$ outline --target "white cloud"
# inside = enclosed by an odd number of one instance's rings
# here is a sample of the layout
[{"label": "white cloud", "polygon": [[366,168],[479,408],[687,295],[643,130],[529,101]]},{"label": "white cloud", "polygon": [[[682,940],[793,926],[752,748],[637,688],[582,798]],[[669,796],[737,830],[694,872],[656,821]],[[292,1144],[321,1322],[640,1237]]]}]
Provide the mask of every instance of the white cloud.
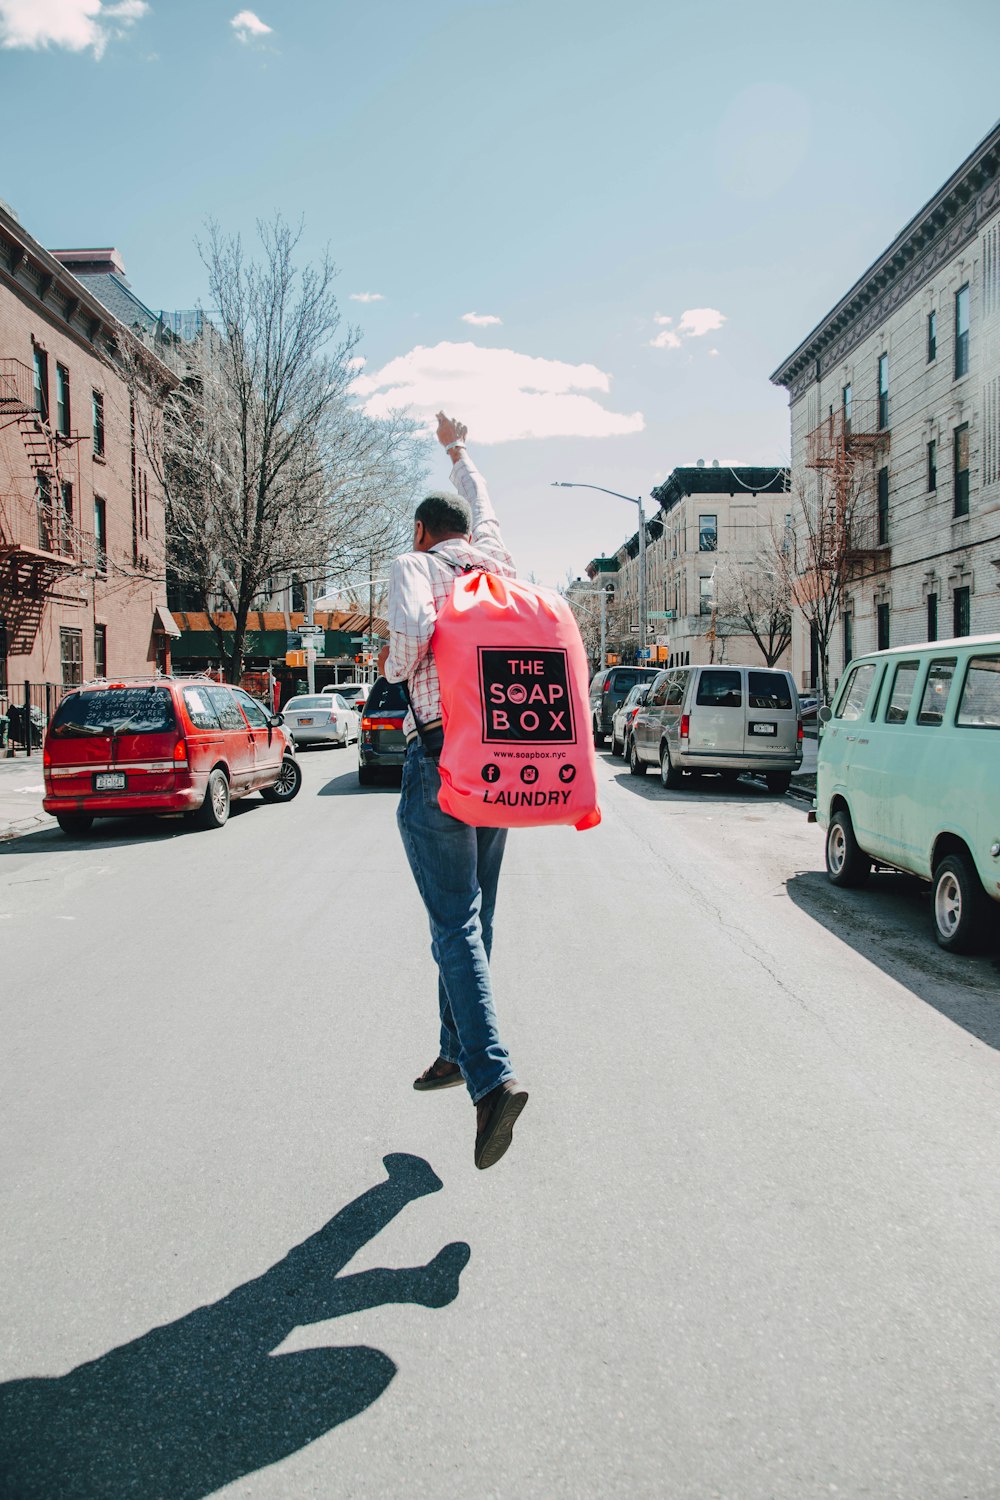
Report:
[{"label": "white cloud", "polygon": [[230,24],[239,40],[244,43],[248,43],[252,40],[271,34],[272,28],[261,20],[253,11],[247,9],[241,11],[231,18]]},{"label": "white cloud", "polygon": [[351,358],[347,361],[347,368],[351,370],[359,370],[365,366],[366,362],[366,357],[362,355],[358,355]]},{"label": "white cloud", "polygon": [[503,322],[498,316],[486,314],[479,314],[475,312],[469,312],[462,315],[462,321],[477,327],[485,327],[499,325]]},{"label": "white cloud", "polygon": [[442,342],[432,347],[418,346],[371,374],[360,376],[352,385],[368,413],[376,417],[405,406],[431,429],[436,411],[455,410],[479,443],[491,443],[553,437],[607,437],[640,432],[645,426],[642,412],[620,413],[604,408],[591,392],[608,395],[611,377],[592,364],[577,365],[523,354],[509,349],[484,348],[469,342]]},{"label": "white cloud", "polygon": [[350,299],[360,303],[370,303],[379,302],[385,300],[384,295],[376,292],[361,292],[349,294]]},{"label": "white cloud", "polygon": [[124,30],[149,11],[147,0],[119,0],[102,4],[102,0],[0,0],[0,46],[6,49],[36,49],[55,46],[78,52],[90,49],[98,60],[102,56],[109,41],[124,34]]},{"label": "white cloud", "polygon": [[656,314],[653,321],[662,330],[650,340],[651,347],[660,348],[679,349],[685,339],[701,336],[720,329],[727,320],[724,314],[714,308],[694,308],[683,311],[675,330],[672,317]]}]

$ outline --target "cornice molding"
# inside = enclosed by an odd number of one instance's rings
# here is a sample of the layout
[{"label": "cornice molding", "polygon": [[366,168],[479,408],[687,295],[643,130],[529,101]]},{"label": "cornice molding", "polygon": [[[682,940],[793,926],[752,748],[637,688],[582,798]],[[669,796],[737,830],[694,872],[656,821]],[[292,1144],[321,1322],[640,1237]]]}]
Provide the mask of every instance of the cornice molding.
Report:
[{"label": "cornice molding", "polygon": [[983,223],[1000,209],[1000,128],[999,124],[837,305],[770,377],[773,384],[786,387],[793,403],[816,381],[834,368],[966,246],[975,239]]}]

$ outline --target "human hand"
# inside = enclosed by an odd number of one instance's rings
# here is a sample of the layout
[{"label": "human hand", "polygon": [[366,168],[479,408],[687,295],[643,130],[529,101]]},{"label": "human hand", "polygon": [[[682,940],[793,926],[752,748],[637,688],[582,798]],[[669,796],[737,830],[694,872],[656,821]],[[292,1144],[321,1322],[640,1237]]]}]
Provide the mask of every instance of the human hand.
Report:
[{"label": "human hand", "polygon": [[459,444],[464,444],[467,434],[467,428],[464,424],[446,416],[443,412],[438,412],[437,417],[437,438],[445,449],[449,449]]}]

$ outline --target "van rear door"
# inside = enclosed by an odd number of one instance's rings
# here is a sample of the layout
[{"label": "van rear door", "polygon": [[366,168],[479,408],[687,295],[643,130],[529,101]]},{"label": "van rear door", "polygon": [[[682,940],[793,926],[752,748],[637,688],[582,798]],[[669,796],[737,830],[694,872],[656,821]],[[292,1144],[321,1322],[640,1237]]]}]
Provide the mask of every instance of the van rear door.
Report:
[{"label": "van rear door", "polygon": [[785,761],[795,756],[798,740],[798,714],[790,680],[786,672],[775,670],[751,670],[747,671],[747,706],[744,749],[748,755],[757,756],[775,755]]},{"label": "van rear door", "polygon": [[694,755],[740,757],[744,751],[744,675],[740,668],[706,667],[699,670],[694,699],[688,710],[689,728],[688,753]]}]

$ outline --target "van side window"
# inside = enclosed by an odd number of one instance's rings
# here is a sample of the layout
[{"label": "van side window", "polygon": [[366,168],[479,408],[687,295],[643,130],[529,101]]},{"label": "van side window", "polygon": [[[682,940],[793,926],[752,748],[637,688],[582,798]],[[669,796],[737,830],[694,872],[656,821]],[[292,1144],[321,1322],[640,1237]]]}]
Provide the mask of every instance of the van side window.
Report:
[{"label": "van side window", "polygon": [[245,716],[253,728],[267,728],[269,722],[266,714],[261,705],[242,689],[234,689],[234,695]]},{"label": "van side window", "polygon": [[198,729],[220,729],[221,725],[216,712],[209,699],[205,690],[198,687],[190,686],[183,689],[185,707],[194,727]]},{"label": "van side window", "polygon": [[700,676],[696,698],[696,705],[711,707],[742,707],[742,685],[739,671],[720,669],[704,669]]},{"label": "van side window", "polygon": [[647,699],[647,706],[652,707],[662,706],[666,701],[668,682],[667,673],[654,680]]},{"label": "van side window", "polygon": [[235,699],[228,688],[219,686],[204,689],[216,711],[220,725],[224,729],[246,730],[246,725],[236,705]]},{"label": "van side window", "polygon": [[886,724],[902,724],[907,720],[915,688],[919,667],[918,662],[904,662],[897,665],[885,718]]},{"label": "van side window", "polygon": [[839,719],[852,721],[860,719],[864,712],[875,677],[875,663],[863,663],[853,669],[842,693],[834,716]]},{"label": "van side window", "polygon": [[788,679],[783,673],[766,671],[749,671],[748,676],[748,687],[749,707],[753,709],[778,710],[790,710],[792,706],[791,694]]},{"label": "van side window", "polygon": [[959,726],[1000,728],[1000,656],[981,656],[970,659],[956,721]]},{"label": "van side window", "polygon": [[920,708],[916,721],[918,725],[931,726],[939,726],[943,721],[956,664],[956,659],[937,659],[931,662]]},{"label": "van side window", "polygon": [[687,673],[672,673],[668,681],[668,687],[666,701],[666,706],[679,706],[683,700]]}]

